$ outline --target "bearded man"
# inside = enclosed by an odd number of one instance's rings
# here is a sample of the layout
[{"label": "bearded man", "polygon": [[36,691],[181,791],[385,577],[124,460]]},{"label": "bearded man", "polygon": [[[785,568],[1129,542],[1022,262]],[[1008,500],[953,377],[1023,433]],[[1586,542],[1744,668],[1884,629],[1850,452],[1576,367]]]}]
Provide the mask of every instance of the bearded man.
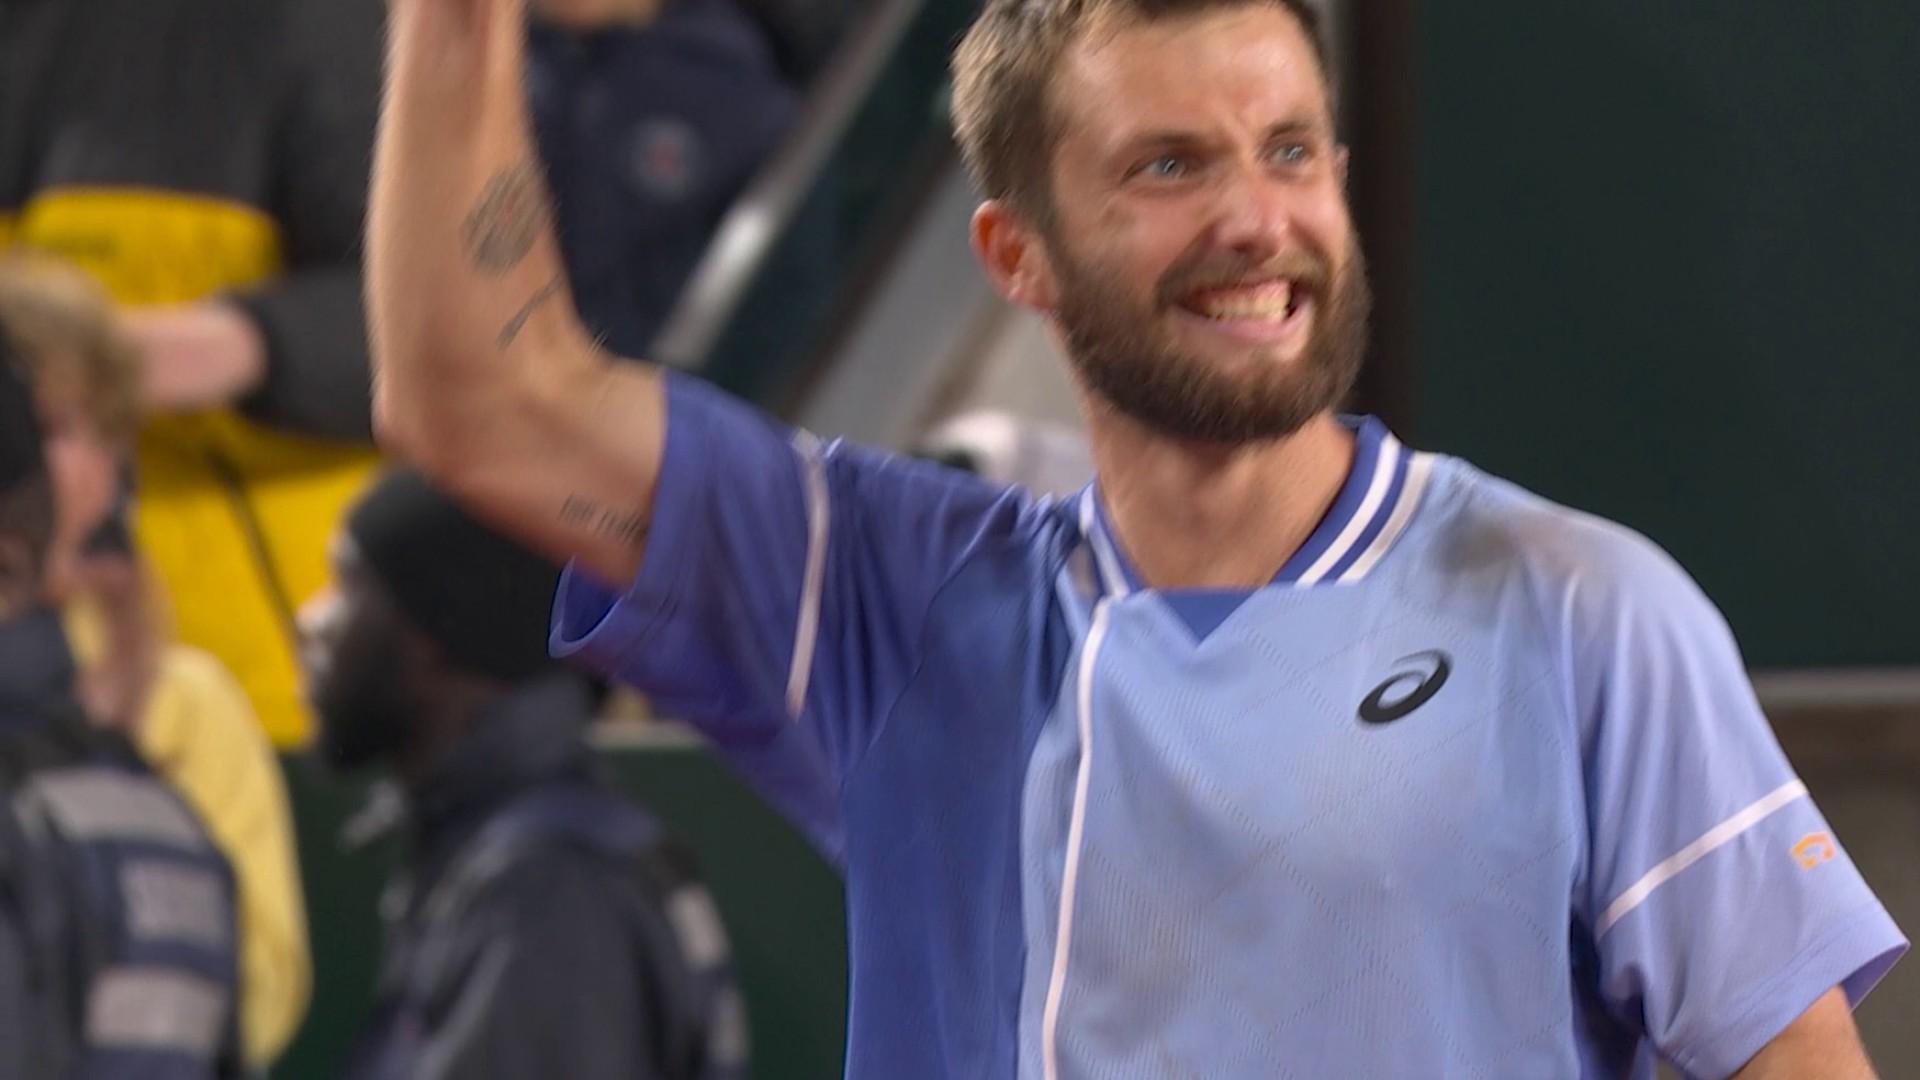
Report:
[{"label": "bearded man", "polygon": [[954,58],[956,134],[985,195],[970,239],[1001,294],[1046,316],[1078,379],[1098,479],[1062,503],[786,430],[684,377],[610,361],[573,318],[520,102],[522,31],[512,0],[395,0],[392,68],[376,167],[369,269],[382,435],[480,514],[572,564],[560,587],[552,645],[697,724],[846,867],[853,971],[848,1076],[866,1078],[1651,1076],[1656,1055],[1699,1077],[1871,1076],[1848,1012],[1906,946],[1794,775],[1761,715],[1727,626],[1682,570],[1647,540],[1396,440],[1380,423],[1337,413],[1362,353],[1369,302],[1316,20],[1299,0],[991,0]]}]

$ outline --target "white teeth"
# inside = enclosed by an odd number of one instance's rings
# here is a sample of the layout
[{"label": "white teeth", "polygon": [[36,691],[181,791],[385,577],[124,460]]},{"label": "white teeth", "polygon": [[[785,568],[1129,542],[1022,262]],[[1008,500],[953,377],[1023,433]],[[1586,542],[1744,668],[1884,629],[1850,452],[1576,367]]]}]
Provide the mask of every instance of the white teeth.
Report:
[{"label": "white teeth", "polygon": [[1286,302],[1238,302],[1209,304],[1204,309],[1204,315],[1217,320],[1233,320],[1252,319],[1275,320],[1284,318],[1289,310]]},{"label": "white teeth", "polygon": [[1291,286],[1271,287],[1261,288],[1255,296],[1217,296],[1204,299],[1195,307],[1200,313],[1215,320],[1281,320],[1287,316],[1292,298]]}]

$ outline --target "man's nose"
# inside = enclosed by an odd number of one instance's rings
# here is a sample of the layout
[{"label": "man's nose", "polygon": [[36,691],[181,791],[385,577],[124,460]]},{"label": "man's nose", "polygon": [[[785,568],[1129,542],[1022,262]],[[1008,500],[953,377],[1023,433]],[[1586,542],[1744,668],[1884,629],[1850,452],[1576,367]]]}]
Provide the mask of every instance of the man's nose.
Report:
[{"label": "man's nose", "polygon": [[1285,249],[1293,230],[1293,198],[1286,185],[1258,169],[1248,169],[1235,172],[1222,193],[1217,226],[1220,243],[1238,253],[1255,265],[1267,263]]}]

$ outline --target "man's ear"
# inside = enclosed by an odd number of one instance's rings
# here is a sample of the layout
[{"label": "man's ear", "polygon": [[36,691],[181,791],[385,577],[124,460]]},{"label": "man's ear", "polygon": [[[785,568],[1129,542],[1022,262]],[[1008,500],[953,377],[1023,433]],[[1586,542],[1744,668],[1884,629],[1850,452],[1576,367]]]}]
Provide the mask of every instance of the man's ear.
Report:
[{"label": "man's ear", "polygon": [[1349,148],[1343,144],[1336,148],[1334,158],[1334,166],[1339,184],[1344,191],[1347,187],[1350,173],[1351,152]]},{"label": "man's ear", "polygon": [[971,222],[970,238],[974,249],[996,291],[1010,302],[1044,313],[1052,312],[1057,302],[1057,290],[1053,270],[1043,241],[1037,230],[1002,200],[988,200],[977,207]]}]

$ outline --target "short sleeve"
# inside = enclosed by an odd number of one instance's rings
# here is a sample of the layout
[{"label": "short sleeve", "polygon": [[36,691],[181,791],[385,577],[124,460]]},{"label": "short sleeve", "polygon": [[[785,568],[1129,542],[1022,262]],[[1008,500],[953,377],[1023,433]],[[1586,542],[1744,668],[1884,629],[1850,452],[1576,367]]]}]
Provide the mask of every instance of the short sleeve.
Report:
[{"label": "short sleeve", "polygon": [[562,578],[555,610],[552,649],[644,692],[659,711],[697,725],[741,771],[831,854],[837,852],[837,794],[911,676],[927,611],[936,592],[980,545],[1015,541],[1034,516],[1028,499],[957,472],[840,444],[824,445],[803,432],[791,431],[688,377],[669,375],[666,446],[643,563],[636,578],[622,593],[607,589],[571,566]]},{"label": "short sleeve", "polygon": [[1623,1020],[1642,1029],[1664,1056],[1694,1076],[1721,1077],[1735,1072],[1828,990],[1840,985],[1856,1004],[1904,952],[1906,942],[1787,762],[1755,697],[1731,633],[1714,606],[1668,557],[1637,537],[1620,537],[1598,556],[1568,602],[1573,706],[1581,724],[1591,850],[1583,894],[1575,899],[1599,960],[1600,995]]}]

